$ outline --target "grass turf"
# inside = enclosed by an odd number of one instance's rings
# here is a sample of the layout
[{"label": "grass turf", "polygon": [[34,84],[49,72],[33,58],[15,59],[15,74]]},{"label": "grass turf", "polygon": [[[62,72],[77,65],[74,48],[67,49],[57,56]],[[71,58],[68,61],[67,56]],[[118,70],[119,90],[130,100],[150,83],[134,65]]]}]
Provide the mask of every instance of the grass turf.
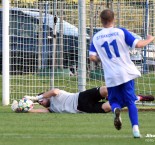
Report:
[{"label": "grass turf", "polygon": [[[127,111],[122,112],[123,126],[122,130],[118,131],[114,128],[113,123],[113,118],[111,113],[105,114],[59,114],[55,113],[43,114],[21,113],[13,113],[10,108],[10,106],[5,107],[0,105],[0,120],[1,125],[0,130],[0,145],[61,145],[98,145],[102,144],[113,145],[128,145],[133,144],[140,145],[155,144],[155,138],[146,138],[145,135],[150,134],[155,135],[155,129],[154,131],[155,123],[154,124],[155,116],[153,111],[139,112],[140,127],[141,133],[144,136],[140,139],[134,139],[132,136],[132,131],[129,120],[128,116]],[[154,77],[152,77],[152,83],[147,82],[141,84],[148,84],[150,85],[153,96],[155,92],[154,87]],[[149,90],[143,89],[140,82],[139,84],[137,88],[142,91],[141,93],[144,94]],[[26,90],[28,89],[24,87],[30,85],[24,84],[23,86],[14,88],[16,93],[16,89],[21,89]],[[43,83],[49,85],[45,78]],[[72,79],[74,85],[76,84],[73,77]],[[141,79],[144,80],[148,80],[147,77]],[[140,106],[143,108],[147,110],[147,107]],[[71,87],[65,87],[65,91],[66,90]],[[94,86],[94,82],[91,82],[92,86]],[[62,84],[68,84],[66,81]],[[0,98],[0,104],[2,103],[1,100],[1,95]],[[77,90],[72,90],[74,93]],[[58,84],[59,87],[63,85]],[[1,81],[1,75],[0,77],[0,83]],[[17,84],[20,84],[20,80]],[[23,96],[20,93],[19,96]],[[1,86],[0,92],[2,92],[1,87]],[[141,90],[146,90],[144,92]],[[141,80],[138,80],[139,83]],[[152,108],[154,109],[154,105]]]},{"label": "grass turf", "polygon": [[140,139],[134,139],[132,136],[132,131],[129,120],[127,112],[122,112],[123,127],[122,130],[118,131],[114,128],[113,123],[113,118],[112,113],[104,114],[71,114],[43,113],[38,114],[36,113],[15,113],[11,111],[10,106],[4,107],[0,106],[0,118],[1,122],[0,133],[0,145],[43,145],[98,145],[102,144],[102,145],[106,144],[111,145],[131,145],[129,144],[144,145],[148,144],[150,145],[155,143],[155,138],[150,138],[144,137],[148,134],[155,135],[154,125],[155,116],[153,111],[145,112],[139,112],[139,117],[141,133],[143,137]]}]

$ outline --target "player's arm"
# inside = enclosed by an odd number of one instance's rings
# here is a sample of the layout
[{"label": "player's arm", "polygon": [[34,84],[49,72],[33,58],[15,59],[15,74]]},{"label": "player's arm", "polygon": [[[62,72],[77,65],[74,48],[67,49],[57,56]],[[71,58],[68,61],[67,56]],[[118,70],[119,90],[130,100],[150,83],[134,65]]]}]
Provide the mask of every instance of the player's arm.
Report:
[{"label": "player's arm", "polygon": [[46,108],[42,109],[44,108],[40,109],[33,109],[27,112],[32,113],[49,113],[50,111]]},{"label": "player's arm", "polygon": [[89,57],[90,61],[99,62],[100,62],[100,59],[98,55],[95,47],[93,43],[93,41],[90,46],[89,53]]},{"label": "player's arm", "polygon": [[[27,113],[50,113],[50,112],[47,108],[43,108],[41,109],[33,109],[26,112]],[[13,112],[19,113],[23,113],[23,111],[19,108],[18,108]],[[24,113],[25,113],[25,112],[24,111]]]},{"label": "player's arm", "polygon": [[135,38],[129,31],[124,28],[120,28],[124,33],[125,37],[125,41],[128,46],[131,46],[129,47],[133,49],[136,48],[142,48],[147,45],[154,40],[155,37],[154,36],[148,35],[146,39],[144,40],[140,40]]},{"label": "player's arm", "polygon": [[135,47],[137,48],[141,48],[147,45],[153,41],[155,37],[154,37],[150,35],[149,34],[145,40],[139,40],[136,45]]},{"label": "player's arm", "polygon": [[57,96],[59,94],[60,90],[58,89],[52,89],[38,96],[36,96],[36,99],[39,100],[44,98],[48,98]]},{"label": "player's arm", "polygon": [[59,89],[52,89],[42,94],[43,98],[50,98],[52,95],[53,97],[58,95],[60,91]]},{"label": "player's arm", "polygon": [[59,89],[52,89],[48,91],[39,95],[35,96],[24,96],[24,97],[33,101],[34,102],[38,102],[36,101],[40,100],[44,98],[47,98],[54,97],[58,95],[60,91]]}]

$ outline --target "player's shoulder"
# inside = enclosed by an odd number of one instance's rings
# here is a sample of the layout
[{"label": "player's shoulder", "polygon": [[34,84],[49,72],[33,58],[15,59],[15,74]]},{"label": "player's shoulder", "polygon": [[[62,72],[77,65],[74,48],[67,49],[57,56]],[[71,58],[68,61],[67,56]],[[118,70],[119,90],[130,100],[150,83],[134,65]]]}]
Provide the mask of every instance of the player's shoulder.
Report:
[{"label": "player's shoulder", "polygon": [[121,31],[126,34],[126,33],[130,33],[130,31],[123,27],[117,27],[119,28],[115,28]]}]

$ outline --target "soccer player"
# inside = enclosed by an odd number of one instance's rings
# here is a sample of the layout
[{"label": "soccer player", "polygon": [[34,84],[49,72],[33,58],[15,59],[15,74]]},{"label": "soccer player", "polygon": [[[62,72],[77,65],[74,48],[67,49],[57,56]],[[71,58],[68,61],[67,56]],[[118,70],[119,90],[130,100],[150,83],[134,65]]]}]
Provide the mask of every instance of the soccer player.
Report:
[{"label": "soccer player", "polygon": [[[35,96],[25,96],[25,98],[27,98],[35,102],[37,102],[41,105],[45,107],[44,109],[33,109],[28,112],[34,112],[38,113],[45,112],[67,113],[83,113],[81,112],[90,113],[106,113],[111,111],[111,108],[108,101],[106,102],[101,102],[101,100],[107,98],[108,92],[107,94],[107,89],[105,86],[101,86],[103,87],[94,88],[78,93],[73,93],[67,92],[63,90],[57,89],[53,89],[41,94],[34,97]],[[150,96],[146,96],[140,95],[138,96],[137,97],[137,101],[153,101],[154,99],[154,97],[149,95]],[[20,107],[18,110],[18,103],[19,102],[15,101],[15,104],[12,105],[12,109],[15,110],[17,111],[15,112],[20,112]]]},{"label": "soccer player", "polygon": [[150,35],[149,34],[145,40],[139,40],[133,37],[129,31],[124,28],[115,28],[114,25],[114,13],[111,9],[106,9],[101,12],[100,16],[102,25],[103,25],[103,29],[94,35],[90,48],[89,55],[90,60],[93,61],[97,62],[101,60],[104,72],[104,75],[106,84],[108,91],[108,99],[112,109],[112,111],[114,114],[114,126],[119,130],[121,129],[122,123],[120,115],[121,111],[121,108],[127,106],[129,114],[129,117],[132,125],[133,131],[133,135],[135,138],[139,138],[140,136],[138,117],[138,111],[135,104],[136,97],[134,87],[134,79],[141,76],[140,72],[138,70],[134,64],[130,59],[129,51],[129,47],[133,48],[131,49],[138,48],[142,48],[148,44],[153,41],[154,37]]},{"label": "soccer player", "polygon": [[92,113],[103,113],[110,112],[111,110],[111,108],[108,102],[99,102],[107,96],[107,90],[105,86],[101,86],[103,87],[93,88],[79,93],[73,93],[67,92],[63,90],[57,89],[52,89],[44,93],[34,97],[32,96],[23,96],[35,102],[37,102],[41,105],[49,109],[43,109],[35,110],[33,109],[29,112],[47,112],[66,113],[79,113],[83,112]]}]

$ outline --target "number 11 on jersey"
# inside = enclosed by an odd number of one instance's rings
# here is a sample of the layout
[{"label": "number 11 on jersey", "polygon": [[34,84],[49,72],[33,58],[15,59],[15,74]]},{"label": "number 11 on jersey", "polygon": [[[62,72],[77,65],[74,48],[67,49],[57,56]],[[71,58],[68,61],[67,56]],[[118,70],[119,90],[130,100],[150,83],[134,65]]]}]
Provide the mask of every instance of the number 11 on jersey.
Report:
[{"label": "number 11 on jersey", "polygon": [[116,57],[120,57],[120,56],[117,44],[116,40],[113,40],[110,44],[106,41],[103,43],[101,47],[104,47],[108,57],[110,60],[112,57],[112,55],[110,51],[109,46],[110,45],[113,47]]}]

